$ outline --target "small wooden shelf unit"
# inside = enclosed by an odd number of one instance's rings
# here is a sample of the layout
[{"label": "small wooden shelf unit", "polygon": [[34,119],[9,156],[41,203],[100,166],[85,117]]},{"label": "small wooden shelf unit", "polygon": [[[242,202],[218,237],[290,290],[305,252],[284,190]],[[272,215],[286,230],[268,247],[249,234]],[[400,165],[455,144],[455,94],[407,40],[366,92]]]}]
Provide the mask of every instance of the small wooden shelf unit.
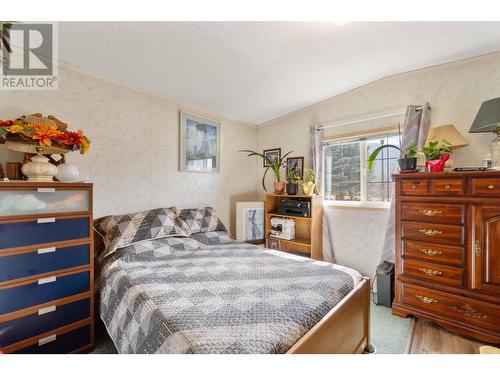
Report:
[{"label": "small wooden shelf unit", "polygon": [[[321,196],[317,195],[312,196],[300,195],[272,194],[267,194],[265,200],[265,226],[266,240],[270,239],[270,234],[271,226],[270,222],[272,217],[276,217],[289,218],[295,220],[295,229],[296,239],[290,240],[278,239],[280,242],[280,250],[290,252],[298,252],[307,255],[313,259],[323,260],[322,241],[322,218],[323,212]],[[304,217],[278,214],[278,201],[285,198],[290,199],[308,199],[311,203],[311,208],[310,217]]]}]

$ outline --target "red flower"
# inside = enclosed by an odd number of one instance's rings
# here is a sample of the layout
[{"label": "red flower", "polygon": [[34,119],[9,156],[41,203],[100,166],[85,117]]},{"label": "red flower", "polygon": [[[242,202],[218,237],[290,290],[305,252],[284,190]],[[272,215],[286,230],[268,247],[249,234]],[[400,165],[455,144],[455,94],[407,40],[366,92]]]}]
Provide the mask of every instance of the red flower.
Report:
[{"label": "red flower", "polygon": [[68,143],[75,145],[80,145],[82,142],[82,138],[83,134],[80,130],[77,132],[67,132],[66,134],[68,137]]},{"label": "red flower", "polygon": [[1,127],[5,127],[10,126],[14,124],[15,123],[11,120],[4,121],[0,120],[0,125]]}]

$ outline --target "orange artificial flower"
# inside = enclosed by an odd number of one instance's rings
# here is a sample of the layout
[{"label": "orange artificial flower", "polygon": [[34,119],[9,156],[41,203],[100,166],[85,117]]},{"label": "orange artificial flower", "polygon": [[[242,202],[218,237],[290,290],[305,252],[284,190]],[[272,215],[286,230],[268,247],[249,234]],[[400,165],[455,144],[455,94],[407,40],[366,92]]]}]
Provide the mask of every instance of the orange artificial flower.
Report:
[{"label": "orange artificial flower", "polygon": [[30,127],[34,130],[34,134],[30,137],[35,140],[39,140],[39,143],[41,146],[50,147],[52,146],[52,140],[56,140],[62,133],[61,131],[57,130],[57,126],[53,125],[38,124]]}]

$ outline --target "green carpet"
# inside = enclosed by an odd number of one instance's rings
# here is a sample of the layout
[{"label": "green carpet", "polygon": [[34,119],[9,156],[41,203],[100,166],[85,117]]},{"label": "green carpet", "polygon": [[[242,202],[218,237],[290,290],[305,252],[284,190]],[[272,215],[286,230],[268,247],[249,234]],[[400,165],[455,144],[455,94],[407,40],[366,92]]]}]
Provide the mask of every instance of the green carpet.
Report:
[{"label": "green carpet", "polygon": [[402,319],[391,314],[391,309],[383,306],[378,306],[371,302],[371,343],[376,347],[376,354],[404,354],[406,349],[412,319],[410,318]]}]

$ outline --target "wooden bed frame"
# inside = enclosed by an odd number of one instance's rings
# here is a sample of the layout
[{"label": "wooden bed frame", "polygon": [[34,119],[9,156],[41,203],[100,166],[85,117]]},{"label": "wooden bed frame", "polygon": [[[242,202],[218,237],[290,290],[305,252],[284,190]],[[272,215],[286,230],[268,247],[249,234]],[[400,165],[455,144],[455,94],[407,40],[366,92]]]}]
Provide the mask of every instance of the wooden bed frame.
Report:
[{"label": "wooden bed frame", "polygon": [[360,283],[324,317],[303,336],[286,354],[355,354],[362,353],[366,347],[370,344],[370,284],[369,279],[365,277]]},{"label": "wooden bed frame", "polygon": [[[366,347],[370,344],[370,283],[369,278],[364,277],[359,284],[314,326],[293,346],[288,350],[287,354],[358,354],[363,352]],[[94,233],[94,245],[96,253],[104,245],[100,236]],[[95,316],[99,317],[98,311]]]}]

